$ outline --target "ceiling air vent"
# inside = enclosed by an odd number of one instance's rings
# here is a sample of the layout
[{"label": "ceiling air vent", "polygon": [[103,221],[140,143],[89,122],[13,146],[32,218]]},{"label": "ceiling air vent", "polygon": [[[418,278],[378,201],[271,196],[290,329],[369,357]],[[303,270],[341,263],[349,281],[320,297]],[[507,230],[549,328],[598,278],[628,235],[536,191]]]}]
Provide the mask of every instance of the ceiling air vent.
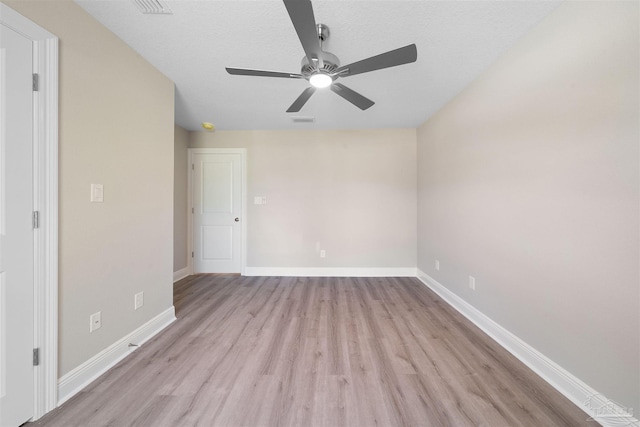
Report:
[{"label": "ceiling air vent", "polygon": [[171,10],[164,1],[156,0],[132,0],[133,2],[143,14],[172,14]]},{"label": "ceiling air vent", "polygon": [[291,118],[294,123],[314,123],[315,121],[315,117],[307,116],[293,116]]}]

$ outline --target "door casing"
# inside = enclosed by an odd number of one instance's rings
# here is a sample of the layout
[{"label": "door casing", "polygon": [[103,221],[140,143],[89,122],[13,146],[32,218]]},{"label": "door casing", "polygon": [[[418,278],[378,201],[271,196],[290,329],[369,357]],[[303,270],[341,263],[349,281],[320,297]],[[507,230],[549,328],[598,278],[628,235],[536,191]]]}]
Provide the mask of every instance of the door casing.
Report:
[{"label": "door casing", "polygon": [[34,176],[34,210],[39,212],[39,228],[35,230],[34,250],[34,348],[39,349],[39,365],[34,368],[34,421],[57,406],[58,373],[57,369],[58,357],[58,38],[4,4],[0,2],[0,22],[33,42],[33,72],[38,74],[38,91],[33,93],[33,128],[34,148],[33,152]]},{"label": "door casing", "polygon": [[246,152],[246,148],[190,148],[188,151],[188,163],[187,167],[188,173],[188,230],[188,264],[189,274],[193,274],[194,270],[193,259],[192,254],[194,250],[194,237],[193,216],[192,212],[193,204],[193,171],[192,167],[194,159],[194,155],[199,154],[240,154],[242,166],[241,189],[241,240],[242,244],[241,257],[241,274],[245,275],[247,243],[246,234],[247,226],[246,179],[247,175]]}]

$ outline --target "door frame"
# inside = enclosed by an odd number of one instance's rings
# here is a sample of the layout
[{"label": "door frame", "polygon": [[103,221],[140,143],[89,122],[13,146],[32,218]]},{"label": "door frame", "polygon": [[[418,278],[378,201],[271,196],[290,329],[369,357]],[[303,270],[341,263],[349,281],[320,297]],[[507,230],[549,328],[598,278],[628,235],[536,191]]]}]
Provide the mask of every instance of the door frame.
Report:
[{"label": "door frame", "polygon": [[34,230],[34,348],[39,349],[39,365],[34,367],[34,412],[32,420],[36,420],[57,407],[58,375],[57,367],[58,359],[58,51],[58,38],[4,4],[0,2],[0,22],[33,42],[33,72],[39,75],[39,90],[33,92],[33,132],[34,210],[39,212],[39,228]]},{"label": "door frame", "polygon": [[188,212],[188,225],[187,229],[188,237],[188,254],[187,252],[189,274],[194,274],[193,257],[194,249],[193,226],[193,159],[196,154],[241,154],[241,160],[242,169],[241,180],[241,242],[242,246],[241,251],[241,275],[245,275],[247,242],[246,243],[247,229],[246,183],[247,179],[246,148],[188,148],[188,201],[187,206]]}]

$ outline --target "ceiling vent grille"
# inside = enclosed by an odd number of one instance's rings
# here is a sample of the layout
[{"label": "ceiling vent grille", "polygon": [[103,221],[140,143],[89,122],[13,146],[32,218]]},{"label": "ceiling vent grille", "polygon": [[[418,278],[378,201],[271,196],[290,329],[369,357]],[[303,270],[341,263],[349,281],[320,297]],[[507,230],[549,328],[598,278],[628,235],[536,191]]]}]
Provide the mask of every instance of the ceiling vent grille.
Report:
[{"label": "ceiling vent grille", "polygon": [[294,123],[314,123],[315,121],[315,117],[309,116],[293,116],[291,118]]},{"label": "ceiling vent grille", "polygon": [[132,0],[133,2],[143,14],[172,14],[171,10],[165,2],[160,0]]}]

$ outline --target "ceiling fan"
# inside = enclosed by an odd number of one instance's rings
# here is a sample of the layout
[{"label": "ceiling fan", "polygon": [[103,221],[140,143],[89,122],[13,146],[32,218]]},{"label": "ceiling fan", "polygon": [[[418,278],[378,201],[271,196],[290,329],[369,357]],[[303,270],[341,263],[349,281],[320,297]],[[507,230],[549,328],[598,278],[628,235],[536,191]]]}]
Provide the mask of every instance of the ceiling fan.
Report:
[{"label": "ceiling fan", "polygon": [[330,87],[332,91],[363,110],[370,108],[374,102],[344,85],[336,82],[337,79],[377,70],[415,62],[417,58],[416,44],[412,44],[355,62],[341,67],[339,60],[334,54],[322,50],[322,43],[329,37],[329,28],[322,24],[316,24],[313,11],[311,0],[283,0],[288,13],[296,31],[305,53],[302,62],[302,68],[300,74],[236,68],[226,68],[228,73],[234,75],[304,79],[308,80],[311,86],[304,90],[286,112],[298,112],[318,88]]}]

